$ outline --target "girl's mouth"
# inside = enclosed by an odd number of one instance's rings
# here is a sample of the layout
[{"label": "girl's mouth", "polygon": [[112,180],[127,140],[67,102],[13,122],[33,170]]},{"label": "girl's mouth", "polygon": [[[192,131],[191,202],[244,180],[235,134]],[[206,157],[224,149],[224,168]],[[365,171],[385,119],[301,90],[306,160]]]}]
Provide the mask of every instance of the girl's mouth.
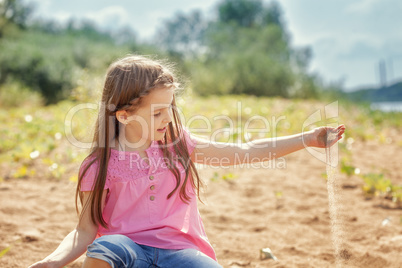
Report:
[{"label": "girl's mouth", "polygon": [[165,127],[161,129],[157,129],[157,131],[162,133],[166,131],[167,128]]}]

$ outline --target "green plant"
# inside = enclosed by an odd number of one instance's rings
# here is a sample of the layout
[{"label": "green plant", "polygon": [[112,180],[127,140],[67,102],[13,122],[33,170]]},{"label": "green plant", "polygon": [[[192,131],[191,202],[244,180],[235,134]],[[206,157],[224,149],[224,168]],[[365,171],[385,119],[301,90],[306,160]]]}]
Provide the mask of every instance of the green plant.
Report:
[{"label": "green plant", "polygon": [[389,179],[385,179],[383,174],[371,173],[367,174],[362,175],[363,181],[364,181],[363,190],[367,195],[374,196],[379,196],[379,195],[383,196],[391,193],[392,185],[391,181]]},{"label": "green plant", "polygon": [[275,198],[277,199],[281,199],[283,196],[283,192],[281,191],[274,191]]},{"label": "green plant", "polygon": [[10,251],[11,248],[17,243],[21,242],[21,239],[19,239],[15,241],[10,245],[4,249],[0,251],[0,258],[1,258]]},{"label": "green plant", "polygon": [[8,246],[8,247],[4,249],[1,251],[0,252],[0,259],[2,257],[10,250],[11,246]]},{"label": "green plant", "polygon": [[28,106],[33,107],[37,107],[41,106],[44,102],[43,98],[39,93],[32,90],[27,87],[20,82],[12,81],[7,82],[9,83],[0,86],[0,106],[4,108],[11,108],[21,106],[27,107]]},{"label": "green plant", "polygon": [[392,201],[398,204],[402,204],[402,186],[393,186],[391,190],[392,194],[391,193],[392,197]]},{"label": "green plant", "polygon": [[383,174],[379,173],[368,173],[370,174],[361,175],[364,181],[363,190],[365,194],[371,197],[375,196],[379,196],[391,200],[398,205],[402,204],[402,185],[394,185],[390,180],[385,178]]},{"label": "green plant", "polygon": [[348,163],[347,159],[343,158],[342,157],[340,164],[340,169],[341,173],[343,173],[347,175],[348,177],[352,176],[355,172],[356,168],[350,164]]},{"label": "green plant", "polygon": [[213,176],[210,180],[215,182],[221,179],[222,180],[229,182],[233,180],[237,177],[237,175],[233,173],[229,173],[223,174],[221,177],[218,172],[214,172]]}]

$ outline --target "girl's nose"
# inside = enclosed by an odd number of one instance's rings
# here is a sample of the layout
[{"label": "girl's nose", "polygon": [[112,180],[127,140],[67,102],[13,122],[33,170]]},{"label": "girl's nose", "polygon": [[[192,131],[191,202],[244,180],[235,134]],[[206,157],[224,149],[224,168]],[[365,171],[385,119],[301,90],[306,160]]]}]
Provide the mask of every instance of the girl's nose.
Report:
[{"label": "girl's nose", "polygon": [[164,122],[167,124],[171,122],[172,120],[172,115],[173,111],[172,113],[172,108],[169,108],[168,111],[167,115],[164,119]]}]

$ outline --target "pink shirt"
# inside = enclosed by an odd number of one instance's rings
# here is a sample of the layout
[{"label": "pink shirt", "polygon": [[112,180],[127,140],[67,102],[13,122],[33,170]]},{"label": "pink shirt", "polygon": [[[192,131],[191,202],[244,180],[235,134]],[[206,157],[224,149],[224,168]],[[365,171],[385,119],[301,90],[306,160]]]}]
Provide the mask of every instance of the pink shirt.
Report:
[{"label": "pink shirt", "polygon": [[[141,158],[137,152],[122,152],[112,149],[108,167],[105,189],[109,189],[103,214],[104,218],[108,224],[108,230],[99,225],[98,236],[114,234],[126,235],[136,243],[166,249],[179,249],[194,248],[216,260],[215,253],[206,235],[197,205],[197,197],[189,181],[187,185],[187,192],[191,198],[188,204],[184,203],[179,196],[179,189],[167,200],[167,195],[173,190],[176,184],[175,176],[164,164],[162,151],[157,144],[154,140],[146,151],[150,166]],[[81,191],[91,191],[98,166],[94,163],[87,171],[81,185]],[[189,135],[185,129],[184,131],[190,155],[197,144]],[[185,177],[185,171],[180,164],[176,164],[182,174],[182,182]]]}]

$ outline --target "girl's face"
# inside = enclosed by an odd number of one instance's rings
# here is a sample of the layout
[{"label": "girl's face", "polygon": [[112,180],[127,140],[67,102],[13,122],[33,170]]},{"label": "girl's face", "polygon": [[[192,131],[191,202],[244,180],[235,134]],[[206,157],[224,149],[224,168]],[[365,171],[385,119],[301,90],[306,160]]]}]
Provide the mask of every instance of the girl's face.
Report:
[{"label": "girl's face", "polygon": [[156,140],[161,140],[164,136],[168,125],[172,120],[172,109],[171,104],[173,100],[174,93],[174,89],[167,88],[153,89],[150,94],[144,97],[140,108],[133,113],[128,113],[125,135],[126,133],[126,140],[130,142],[140,142],[144,144]]}]

